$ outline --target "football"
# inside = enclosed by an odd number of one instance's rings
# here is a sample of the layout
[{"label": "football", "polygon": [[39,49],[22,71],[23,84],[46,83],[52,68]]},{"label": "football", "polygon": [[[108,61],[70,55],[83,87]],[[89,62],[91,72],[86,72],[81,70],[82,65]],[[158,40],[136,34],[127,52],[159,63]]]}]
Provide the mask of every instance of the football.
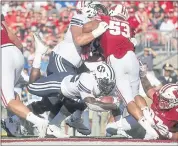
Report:
[{"label": "football", "polygon": [[99,98],[99,102],[100,101],[104,103],[113,103],[114,102],[114,98],[111,96],[103,96]]}]

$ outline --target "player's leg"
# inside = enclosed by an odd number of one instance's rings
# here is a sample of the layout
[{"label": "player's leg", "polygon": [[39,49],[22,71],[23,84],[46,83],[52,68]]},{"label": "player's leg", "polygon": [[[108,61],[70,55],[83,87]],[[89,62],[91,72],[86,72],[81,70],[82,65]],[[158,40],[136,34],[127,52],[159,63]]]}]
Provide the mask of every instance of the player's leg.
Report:
[{"label": "player's leg", "polygon": [[[23,63],[24,61],[23,56],[19,50],[14,46],[12,47],[10,47],[2,48],[2,59],[3,63],[2,66],[2,76],[1,95],[2,95],[1,98],[5,107],[6,107],[14,113],[20,117],[21,117],[36,125],[39,131],[40,137],[44,137],[46,133],[45,132],[47,125],[47,121],[44,120],[34,115],[19,99],[20,98],[16,98],[14,94],[14,84],[17,80],[19,76],[19,75],[16,74],[23,68]],[[14,55],[10,57],[9,56],[10,54]]]},{"label": "player's leg", "polygon": [[42,57],[46,52],[48,48],[42,41],[37,33],[36,33],[32,36],[34,37],[35,47],[35,57],[33,63],[32,69],[30,75],[29,83],[32,83],[39,79],[41,75],[40,73],[40,69]]},{"label": "player's leg", "polygon": [[[144,116],[143,113],[137,104],[135,103],[133,95],[132,87],[130,82],[134,80],[137,81],[135,80],[139,80],[139,64],[137,60],[136,59],[135,54],[129,53],[131,55],[127,55],[127,54],[121,59],[118,59],[113,56],[110,56],[109,61],[115,72],[116,76],[116,83],[118,90],[117,89],[117,94],[124,100],[127,105],[127,109],[130,114],[144,127],[149,134],[149,131],[152,135],[156,135],[155,136],[154,138],[158,138],[156,137],[158,136],[156,132],[151,126]],[[133,79],[132,75],[133,76],[136,77]],[[138,89],[140,88],[138,87],[137,87]]]},{"label": "player's leg", "polygon": [[[88,135],[91,134],[91,129],[89,123],[89,116],[88,111],[85,111],[86,107],[87,107],[85,103],[80,100],[80,101],[67,100],[64,104],[65,106],[72,114],[66,121],[67,122],[65,123],[71,127],[76,128],[78,132],[84,135]],[[83,120],[82,118],[83,116]]]},{"label": "player's leg", "polygon": [[61,93],[60,88],[61,90],[61,84],[63,77],[67,76],[67,74],[66,73],[62,73],[60,74],[52,74],[46,77],[42,77],[33,83],[28,85],[28,90],[30,93],[38,96],[47,98],[48,97],[52,96],[56,96]]},{"label": "player's leg", "polygon": [[138,121],[146,131],[148,135],[154,135],[155,132],[155,137],[157,136],[156,132],[152,127],[153,124],[154,126],[154,122],[151,116],[151,111],[148,107],[146,103],[145,99],[140,96],[139,95],[139,86],[140,82],[139,75],[139,63],[134,53],[133,52],[129,52],[128,56],[130,59],[132,63],[132,66],[130,66],[129,76],[131,88],[132,90],[132,97],[134,97],[134,100],[137,106],[139,111],[140,111],[141,109],[142,113],[139,118]]},{"label": "player's leg", "polygon": [[[130,116],[120,118],[120,120],[113,122],[107,124],[106,129],[107,135],[109,134],[110,136],[115,135],[116,135],[120,137],[125,136],[123,137],[130,138],[139,138],[143,139],[144,138],[146,133],[143,127],[139,124],[136,119],[132,117],[134,116],[128,115]],[[138,132],[135,132],[136,131]]]},{"label": "player's leg", "polygon": [[[130,84],[130,80],[129,71],[131,70],[127,68],[131,68],[130,67],[128,62],[129,62],[131,63],[130,59],[129,61],[127,59],[127,56],[125,56],[121,59],[119,59],[115,58],[113,55],[109,57],[108,62],[113,68],[115,72],[116,78],[116,84],[117,88],[116,90],[119,98],[120,98],[124,101],[127,106],[128,110],[128,112],[132,115],[138,120],[142,115],[142,113],[138,106],[136,105],[134,101],[134,97],[132,95],[132,89]],[[134,109],[136,110],[133,110]]]}]

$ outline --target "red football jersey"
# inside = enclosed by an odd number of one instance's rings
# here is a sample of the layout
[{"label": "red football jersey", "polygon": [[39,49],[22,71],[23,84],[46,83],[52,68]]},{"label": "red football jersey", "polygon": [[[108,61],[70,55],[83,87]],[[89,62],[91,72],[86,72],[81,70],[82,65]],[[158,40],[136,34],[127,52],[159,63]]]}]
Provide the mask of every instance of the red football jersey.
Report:
[{"label": "red football jersey", "polygon": [[109,28],[101,37],[100,43],[104,53],[105,58],[109,57],[108,56],[113,54],[116,58],[122,58],[127,52],[131,50],[134,51],[134,47],[132,43],[129,38],[131,37],[131,30],[129,24],[129,22],[121,19],[121,18],[112,17],[103,15],[102,17],[101,15],[101,20],[107,22],[109,26]]},{"label": "red football jersey", "polygon": [[153,102],[151,106],[151,108],[154,112],[156,116],[160,118],[161,119],[156,119],[156,121],[154,122],[161,124],[161,123],[167,126],[169,129],[174,126],[178,123],[178,106],[175,107],[169,110],[161,110],[159,107],[159,96],[158,92],[155,92],[153,96]]},{"label": "red football jersey", "polygon": [[8,34],[8,33],[4,25],[1,23],[1,45],[8,44],[8,43],[12,43],[12,42],[9,37]]}]

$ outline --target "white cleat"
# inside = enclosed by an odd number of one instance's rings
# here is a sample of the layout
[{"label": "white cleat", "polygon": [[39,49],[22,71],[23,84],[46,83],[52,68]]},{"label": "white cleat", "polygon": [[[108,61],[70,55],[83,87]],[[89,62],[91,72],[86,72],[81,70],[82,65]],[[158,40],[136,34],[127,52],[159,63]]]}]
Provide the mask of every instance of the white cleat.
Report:
[{"label": "white cleat", "polygon": [[40,37],[38,33],[34,33],[33,35],[35,43],[35,54],[41,54],[42,55],[46,53],[48,49],[48,46],[46,45],[45,44]]},{"label": "white cleat", "polygon": [[146,134],[144,138],[144,140],[155,140],[159,138],[159,136],[151,135],[150,134],[146,132]]},{"label": "white cleat", "polygon": [[91,130],[86,127],[83,123],[83,120],[81,119],[75,119],[75,120],[71,117],[69,118],[65,121],[67,125],[71,127],[76,128],[78,132],[84,135],[90,135],[91,134]]},{"label": "white cleat", "polygon": [[106,127],[106,133],[111,136],[113,137],[126,138],[131,138],[133,137],[129,135],[123,130],[122,126],[117,126],[119,125],[115,122],[111,122],[113,123],[109,123]]},{"label": "white cleat", "polygon": [[37,128],[39,138],[44,138],[46,135],[47,130],[48,126],[48,121],[46,120],[42,120],[41,123],[33,125],[35,126],[32,126]]},{"label": "white cleat", "polygon": [[146,134],[144,139],[147,140],[155,140],[159,138],[159,136],[155,129],[149,125],[147,125]]},{"label": "white cleat", "polygon": [[69,135],[64,134],[64,133],[61,129],[61,128],[55,125],[49,125],[47,129],[47,135],[53,136],[57,138],[69,138]]}]

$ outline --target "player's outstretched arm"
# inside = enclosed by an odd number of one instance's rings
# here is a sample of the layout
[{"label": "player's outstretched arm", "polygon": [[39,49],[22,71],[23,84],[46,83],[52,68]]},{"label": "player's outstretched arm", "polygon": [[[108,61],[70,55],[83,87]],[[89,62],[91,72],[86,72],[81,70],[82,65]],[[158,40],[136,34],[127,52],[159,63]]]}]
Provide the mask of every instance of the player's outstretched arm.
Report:
[{"label": "player's outstretched arm", "polygon": [[98,102],[95,98],[91,97],[87,97],[85,98],[84,99],[84,100],[86,104],[89,108],[89,109],[94,111],[103,112],[111,110],[117,110],[118,109],[118,105],[116,104],[110,103],[106,103],[99,101]]},{"label": "player's outstretched arm", "polygon": [[146,76],[146,74],[144,77],[140,77],[143,88],[147,96],[151,99],[153,99],[153,94],[156,92],[154,87],[152,86],[150,82]]},{"label": "player's outstretched arm", "polygon": [[[100,22],[97,28],[92,31],[88,33],[84,33],[83,31],[83,27],[73,26],[71,26],[71,30],[73,39],[76,45],[81,46],[87,45],[88,44],[96,38],[103,34],[108,28],[108,24],[104,22]],[[87,26],[88,28],[89,31],[89,26]]]},{"label": "player's outstretched arm", "polygon": [[146,75],[147,73],[147,72],[144,66],[141,61],[139,61],[140,67],[140,78],[143,88],[143,89],[147,95],[150,99],[153,99],[153,94],[157,91],[155,89],[151,84]]},{"label": "player's outstretched arm", "polygon": [[23,46],[21,42],[16,35],[11,32],[7,25],[5,21],[2,21],[2,22],[8,33],[8,35],[10,39],[14,44],[14,45],[22,51],[23,51]]},{"label": "player's outstretched arm", "polygon": [[98,26],[101,21],[97,20],[94,20],[89,22],[85,24],[84,23],[83,29],[83,33],[90,33],[91,32],[98,27]]}]

